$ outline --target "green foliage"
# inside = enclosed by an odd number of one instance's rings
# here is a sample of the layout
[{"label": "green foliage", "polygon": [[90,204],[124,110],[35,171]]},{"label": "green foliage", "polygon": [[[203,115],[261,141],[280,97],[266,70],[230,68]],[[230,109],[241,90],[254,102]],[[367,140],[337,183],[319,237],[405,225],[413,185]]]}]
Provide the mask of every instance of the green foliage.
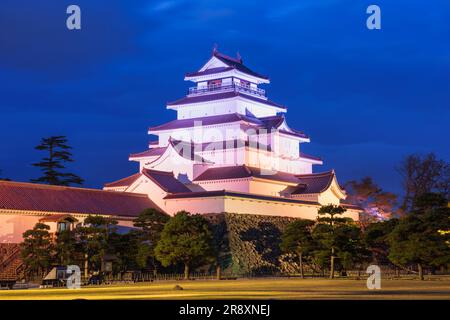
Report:
[{"label": "green foliage", "polygon": [[165,224],[169,221],[170,217],[166,214],[152,208],[143,210],[134,221],[134,226],[140,228],[136,233],[137,239],[137,244],[135,260],[137,265],[140,269],[145,269],[149,264],[156,271],[157,266],[154,258],[155,254],[154,252],[156,245],[159,240]]},{"label": "green foliage", "polygon": [[[368,253],[363,246],[362,237],[360,228],[354,225],[351,219],[340,216],[347,210],[340,206],[330,204],[321,207],[318,211],[319,215],[317,219],[318,223],[313,230],[313,237],[319,244],[315,254],[316,259],[319,265],[323,268],[327,263],[327,256],[330,260],[330,277],[333,278],[335,269],[337,267],[343,270],[350,268],[352,265],[361,263],[368,258]],[[337,264],[335,266],[335,260],[337,260]]]},{"label": "green foliage", "polygon": [[114,258],[113,269],[114,272],[117,272],[130,270],[134,270],[138,267],[137,263],[136,258],[138,254],[138,246],[139,240],[137,234],[133,232],[131,232],[124,234],[120,234],[113,232],[109,234],[108,245],[108,254]]},{"label": "green foliage", "polygon": [[[439,230],[450,228],[450,210],[440,197],[432,197],[428,194],[424,194],[421,199],[417,199],[416,203],[421,203],[422,205],[416,207],[413,212],[402,218],[389,236],[390,251],[389,258],[395,263],[402,265],[418,264],[419,270],[423,267],[436,267],[450,263],[450,250],[445,242],[445,239],[439,234]],[[434,205],[429,199],[435,199]]]},{"label": "green foliage", "polygon": [[101,269],[101,264],[105,255],[111,251],[109,239],[111,234],[115,232],[114,226],[118,223],[116,220],[99,216],[88,216],[84,221],[84,226],[76,227],[76,233],[79,240],[80,249],[88,258],[90,268],[97,270]]},{"label": "green foliage", "polygon": [[74,184],[82,185],[84,181],[78,176],[72,173],[67,173],[60,171],[65,169],[64,163],[73,162],[72,155],[69,151],[71,147],[67,145],[67,138],[64,136],[51,136],[53,137],[43,138],[40,144],[34,148],[37,150],[47,152],[48,156],[44,157],[41,162],[34,163],[33,166],[41,168],[43,175],[39,178],[30,180],[33,182],[54,185],[59,185],[68,186]]},{"label": "green foliage", "polygon": [[45,275],[48,271],[53,262],[53,254],[54,248],[52,242],[51,235],[49,232],[50,228],[47,224],[38,223],[30,230],[26,230],[23,234],[24,241],[21,244],[21,254],[26,269],[26,273],[30,275],[33,274],[40,276]]},{"label": "green foliage", "polygon": [[281,241],[280,246],[281,250],[287,253],[296,254],[299,259],[301,277],[305,276],[304,275],[303,264],[305,258],[309,257],[314,250],[315,246],[316,246],[311,234],[311,229],[315,222],[308,220],[296,220],[289,224],[283,233],[281,237]]},{"label": "green foliage", "polygon": [[58,231],[56,235],[55,246],[56,256],[59,264],[64,265],[76,264],[79,260],[77,258],[78,254],[77,253],[77,241],[75,231],[71,230]]},{"label": "green foliage", "polygon": [[179,212],[165,224],[159,241],[155,249],[156,258],[165,266],[173,265],[179,263],[183,263],[187,269],[193,265],[199,265],[205,262],[209,258],[213,256],[212,236],[208,222],[202,215],[193,215],[184,211]]},{"label": "green foliage", "polygon": [[363,263],[370,260],[370,252],[366,248],[364,244],[362,232],[358,226],[354,224],[342,224],[335,228],[334,235],[334,244],[335,244],[338,267],[344,270],[348,270],[354,267],[360,266]]},{"label": "green foliage", "polygon": [[389,264],[390,262],[388,258],[389,250],[389,243],[388,239],[390,234],[398,223],[399,219],[389,219],[391,220],[382,221],[369,224],[365,229],[363,235],[363,240],[366,248],[371,252],[371,256],[373,261],[378,264]]},{"label": "green foliage", "polygon": [[311,235],[311,229],[314,224],[314,221],[308,220],[295,220],[287,226],[282,235],[280,247],[283,252],[290,253],[300,253],[306,255],[314,249],[314,244],[313,239]]}]

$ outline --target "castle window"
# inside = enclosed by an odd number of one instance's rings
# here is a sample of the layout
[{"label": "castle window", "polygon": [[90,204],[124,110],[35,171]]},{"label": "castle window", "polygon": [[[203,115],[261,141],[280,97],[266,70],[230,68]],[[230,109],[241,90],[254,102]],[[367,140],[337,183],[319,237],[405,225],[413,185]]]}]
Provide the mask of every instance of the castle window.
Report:
[{"label": "castle window", "polygon": [[217,80],[212,80],[208,81],[208,87],[217,87],[221,86],[222,82],[222,80],[220,79],[215,79]]}]

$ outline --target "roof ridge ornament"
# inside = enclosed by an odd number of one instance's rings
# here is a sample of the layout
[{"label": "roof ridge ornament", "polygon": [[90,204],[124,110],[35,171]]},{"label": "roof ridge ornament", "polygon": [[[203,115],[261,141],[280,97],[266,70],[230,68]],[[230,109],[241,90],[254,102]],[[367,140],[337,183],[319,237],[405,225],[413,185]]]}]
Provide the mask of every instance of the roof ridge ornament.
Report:
[{"label": "roof ridge ornament", "polygon": [[213,56],[217,54],[218,52],[218,44],[216,43],[214,43],[212,51],[212,54]]},{"label": "roof ridge ornament", "polygon": [[237,61],[238,59],[240,63],[243,64],[243,60],[238,50],[236,55]]}]

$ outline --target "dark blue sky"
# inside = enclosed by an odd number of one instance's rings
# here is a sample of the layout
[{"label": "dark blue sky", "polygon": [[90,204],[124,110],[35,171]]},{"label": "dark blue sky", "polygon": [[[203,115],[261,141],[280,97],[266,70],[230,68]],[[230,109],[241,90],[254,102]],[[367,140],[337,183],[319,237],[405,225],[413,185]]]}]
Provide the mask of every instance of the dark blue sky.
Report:
[{"label": "dark blue sky", "polygon": [[[138,164],[127,162],[128,153],[144,150],[150,138],[146,133],[147,127],[172,120],[176,113],[165,109],[165,103],[182,97],[190,84],[183,81],[183,73],[197,70],[209,57],[214,43],[219,44],[219,51],[233,55],[239,51],[247,65],[259,72],[270,76],[272,83],[266,87],[270,99],[288,106],[288,124],[311,135],[312,143],[303,146],[305,152],[323,157],[325,164],[315,171],[336,168],[340,182],[371,175],[386,190],[400,192],[400,178],[394,167],[407,154],[432,152],[449,161],[450,53],[450,2],[446,0],[413,1],[409,0],[358,0],[244,1],[238,0],[142,1],[42,0],[38,1],[2,0],[0,6],[0,168],[5,176],[22,182],[39,176],[39,171],[30,165],[42,156],[32,148],[46,135],[68,135],[76,161],[70,168],[85,179],[87,187],[96,187],[135,172]],[[66,7],[77,3],[82,9],[82,31],[66,30]],[[368,4],[378,4],[382,11],[382,31],[369,31],[365,25]]]}]

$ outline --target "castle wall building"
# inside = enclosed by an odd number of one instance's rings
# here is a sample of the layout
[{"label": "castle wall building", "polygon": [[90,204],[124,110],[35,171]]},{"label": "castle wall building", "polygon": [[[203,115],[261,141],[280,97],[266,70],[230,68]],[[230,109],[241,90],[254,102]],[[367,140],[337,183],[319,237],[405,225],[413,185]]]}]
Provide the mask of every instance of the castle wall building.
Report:
[{"label": "castle wall building", "polygon": [[323,164],[322,159],[303,153],[303,145],[310,142],[310,138],[303,132],[290,127],[286,121],[287,108],[268,99],[265,90],[259,86],[270,84],[269,78],[246,67],[241,58],[232,58],[214,50],[208,61],[198,71],[185,74],[185,80],[194,83],[185,97],[167,104],[167,109],[176,111],[176,120],[149,128],[147,133],[158,138],[149,143],[148,150],[129,155],[129,160],[139,163],[139,171],[128,177],[106,184],[102,190],[54,186],[6,181],[0,181],[0,244],[22,243],[22,234],[39,222],[49,224],[52,232],[81,223],[90,215],[100,215],[118,220],[120,227],[129,228],[133,226],[133,221],[141,211],[147,208],[154,208],[170,215],[182,210],[204,214],[228,212],[234,213],[268,215],[315,219],[320,205],[339,204],[347,208],[346,216],[358,221],[361,208],[343,203],[347,195],[339,184],[334,171],[314,172],[312,167]]}]

